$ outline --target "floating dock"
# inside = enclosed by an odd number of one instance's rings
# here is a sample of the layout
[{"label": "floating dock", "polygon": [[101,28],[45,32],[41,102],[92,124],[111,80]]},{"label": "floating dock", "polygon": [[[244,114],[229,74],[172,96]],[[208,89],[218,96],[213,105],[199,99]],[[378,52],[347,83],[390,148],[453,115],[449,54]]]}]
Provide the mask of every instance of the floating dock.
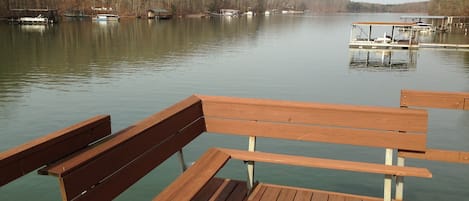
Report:
[{"label": "floating dock", "polygon": [[[428,43],[419,43],[419,33],[421,30],[415,22],[356,22],[352,24],[349,45],[350,48],[367,49],[416,49],[423,48],[442,49],[465,50],[469,50],[469,44],[450,44]],[[379,29],[379,33],[376,33],[376,29]]]},{"label": "floating dock", "polygon": [[469,44],[449,44],[431,43],[419,43],[419,48],[423,48],[440,49],[450,49],[465,50],[469,50]]},{"label": "floating dock", "polygon": [[24,24],[50,24],[58,22],[58,10],[56,9],[50,9],[44,8],[46,9],[11,9],[9,10],[12,16],[10,17],[9,22],[13,23]]},{"label": "floating dock", "polygon": [[[416,23],[396,22],[356,22],[352,24],[352,28],[350,38],[349,47],[353,48],[374,49],[418,49],[418,42],[416,38],[416,33],[411,29]],[[377,34],[372,30],[377,28],[376,27],[384,28],[386,30]]]}]

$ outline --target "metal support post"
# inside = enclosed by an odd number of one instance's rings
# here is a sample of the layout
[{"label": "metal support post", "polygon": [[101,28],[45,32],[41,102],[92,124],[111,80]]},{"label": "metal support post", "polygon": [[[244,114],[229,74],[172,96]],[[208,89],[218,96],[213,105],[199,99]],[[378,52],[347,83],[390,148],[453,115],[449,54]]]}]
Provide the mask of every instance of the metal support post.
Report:
[{"label": "metal support post", "polygon": [[187,168],[186,164],[184,160],[183,154],[183,150],[181,148],[178,152],[178,156],[181,167],[182,174],[183,173],[184,173]]},{"label": "metal support post", "polygon": [[[396,186],[395,199],[401,201],[403,200],[404,182],[404,177],[402,176],[396,176]],[[397,160],[397,165],[400,166],[405,166],[405,158],[402,157],[398,157]]]},{"label": "metal support post", "polygon": [[[247,161],[248,180],[247,185],[248,189],[248,193],[251,191],[254,186],[254,168],[255,164],[254,161]],[[255,151],[256,141],[256,137],[254,136],[250,136],[249,138],[249,142],[248,151],[253,152]]]},{"label": "metal support post", "polygon": [[[392,179],[393,175],[385,175],[384,184],[384,201],[391,201],[392,185]],[[385,161],[385,165],[392,165],[393,163],[393,149],[386,148]]]}]

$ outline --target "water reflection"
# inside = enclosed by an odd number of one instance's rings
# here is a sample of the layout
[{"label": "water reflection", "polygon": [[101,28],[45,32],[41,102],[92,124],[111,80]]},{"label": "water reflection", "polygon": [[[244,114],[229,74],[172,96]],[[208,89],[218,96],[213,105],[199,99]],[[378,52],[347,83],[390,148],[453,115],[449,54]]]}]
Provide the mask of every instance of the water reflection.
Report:
[{"label": "water reflection", "polygon": [[52,25],[38,25],[30,24],[27,24],[19,26],[21,30],[21,31],[26,32],[32,32],[41,33],[41,34],[45,32],[46,30],[50,28],[50,26],[54,26]]},{"label": "water reflection", "polygon": [[[66,86],[84,82],[93,79],[101,83],[106,83],[101,78],[105,79],[144,70],[151,72],[158,72],[172,70],[179,67],[178,63],[193,58],[198,58],[227,51],[236,51],[236,47],[245,44],[255,44],[261,27],[269,24],[262,23],[263,18],[235,18],[230,20],[224,19],[191,19],[163,21],[127,20],[116,22],[65,21],[58,26],[25,27],[2,24],[0,30],[1,45],[0,56],[2,63],[0,70],[0,94],[8,94],[9,86],[14,85],[24,89],[33,84],[48,87],[62,89]],[[283,27],[291,28],[297,24],[293,19],[279,19],[275,24],[276,29]],[[6,100],[1,97],[0,102]]]},{"label": "water reflection", "polygon": [[359,49],[349,49],[349,58],[350,69],[364,71],[416,71],[417,56],[417,52],[409,50],[381,50]]}]

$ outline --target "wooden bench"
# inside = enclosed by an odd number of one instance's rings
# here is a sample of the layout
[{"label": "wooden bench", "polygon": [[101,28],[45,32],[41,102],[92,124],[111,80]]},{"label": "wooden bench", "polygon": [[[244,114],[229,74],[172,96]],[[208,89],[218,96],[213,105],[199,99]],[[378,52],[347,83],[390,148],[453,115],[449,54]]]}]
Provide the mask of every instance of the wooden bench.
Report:
[{"label": "wooden bench", "polygon": [[[415,107],[426,108],[452,109],[461,110],[469,110],[469,93],[459,92],[441,92],[429,91],[407,90],[401,90],[400,105],[403,108]],[[453,163],[458,163],[469,164],[469,152],[465,151],[450,150],[440,149],[428,148],[423,152],[417,152],[410,150],[406,150],[398,149],[398,156],[397,165],[403,166],[405,162],[405,158],[410,158],[435,161]],[[396,177],[396,188],[401,189],[403,188],[403,177]],[[396,197],[400,198],[403,197],[402,190],[396,191]]]},{"label": "wooden bench", "polygon": [[0,153],[0,187],[28,173],[41,167],[52,163],[78,151],[86,148],[98,140],[111,134],[110,116],[106,115],[101,115],[89,119],[74,125],[39,138],[19,146]]},{"label": "wooden bench", "polygon": [[198,96],[202,101],[207,133],[225,134],[249,136],[250,146],[248,151],[221,149],[210,150],[207,154],[217,153],[221,156],[210,163],[210,155],[203,157],[199,161],[159,195],[155,200],[191,200],[216,173],[229,158],[248,161],[248,185],[254,189],[254,161],[291,165],[382,174],[386,175],[385,180],[384,200],[391,201],[391,182],[393,176],[412,176],[430,178],[431,174],[426,168],[400,167],[392,165],[392,156],[387,152],[387,163],[383,164],[286,155],[275,153],[268,153],[255,151],[255,139],[260,137],[280,139],[374,147],[411,150],[423,153],[426,149],[427,112],[422,110],[375,107],[306,103],[283,101],[207,96]]},{"label": "wooden bench", "polygon": [[[469,93],[455,92],[441,92],[427,91],[405,90],[401,90],[401,99],[400,103],[401,107],[406,108],[412,107],[435,108],[446,109],[469,110]],[[463,151],[450,150],[427,148],[426,152],[414,152],[407,150],[399,150],[399,156],[405,158],[412,158],[445,162],[456,163],[460,163],[469,164],[469,152]]]},{"label": "wooden bench", "polygon": [[[310,167],[385,174],[385,200],[391,200],[391,182],[394,175],[405,176],[431,177],[431,172],[422,168],[392,166],[392,152],[386,154],[387,160],[385,164],[335,160],[324,158],[289,156],[278,153],[255,152],[256,138],[261,137],[280,139],[374,147],[425,152],[426,145],[427,114],[424,110],[308,103],[210,96],[192,96],[125,129],[94,143],[96,139],[100,139],[110,133],[110,123],[109,116],[101,116],[56,133],[37,141],[41,148],[25,145],[20,149],[4,152],[1,156],[2,179],[16,171],[15,167],[21,167],[18,176],[44,165],[38,172],[58,177],[63,200],[112,200],[153,169],[162,163],[175,153],[182,153],[183,147],[204,132],[249,136],[249,147],[247,151],[220,149],[214,149],[210,151],[175,182],[180,188],[162,192],[157,199],[164,200],[183,200],[196,196],[208,181],[212,181],[215,174],[229,159],[247,160],[249,177],[248,182],[251,191],[254,187],[254,165],[256,161],[295,165]],[[80,133],[69,142],[61,137],[57,141],[53,136],[63,136],[66,133]],[[28,151],[26,156],[21,156],[23,149]],[[34,162],[34,166],[26,166],[30,160]],[[46,156],[45,161],[35,161]],[[11,154],[15,157],[3,157]],[[8,176],[9,180],[17,178]]]},{"label": "wooden bench", "polygon": [[115,134],[109,139],[54,164],[49,165],[39,172],[59,177],[62,200],[80,200],[93,201],[112,200],[145,175],[181,149],[204,131],[205,127],[200,99],[192,96],[131,126]]}]

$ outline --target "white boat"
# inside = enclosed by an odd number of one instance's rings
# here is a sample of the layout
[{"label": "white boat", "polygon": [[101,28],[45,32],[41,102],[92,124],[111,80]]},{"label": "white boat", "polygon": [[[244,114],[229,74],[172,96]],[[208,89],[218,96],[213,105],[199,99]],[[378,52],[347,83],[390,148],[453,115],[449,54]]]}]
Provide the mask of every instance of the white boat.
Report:
[{"label": "white boat", "polygon": [[235,17],[239,16],[240,12],[239,10],[231,9],[220,9],[218,13],[210,13],[211,16],[220,16],[231,17]]},{"label": "white boat", "polygon": [[413,29],[417,31],[424,32],[431,32],[435,31],[435,30],[432,24],[425,23],[421,22],[416,23],[413,27],[412,25],[412,29]]},{"label": "white boat", "polygon": [[388,36],[386,32],[384,32],[384,36],[383,37],[379,37],[374,40],[374,42],[379,43],[390,43],[392,42],[392,38],[389,36]]},{"label": "white boat", "polygon": [[52,23],[48,18],[43,16],[41,14],[35,17],[20,17],[18,20],[19,23],[22,24],[45,24]]},{"label": "white boat", "polygon": [[98,21],[119,21],[120,17],[118,15],[114,14],[97,14],[94,18],[93,16],[93,20]]}]

